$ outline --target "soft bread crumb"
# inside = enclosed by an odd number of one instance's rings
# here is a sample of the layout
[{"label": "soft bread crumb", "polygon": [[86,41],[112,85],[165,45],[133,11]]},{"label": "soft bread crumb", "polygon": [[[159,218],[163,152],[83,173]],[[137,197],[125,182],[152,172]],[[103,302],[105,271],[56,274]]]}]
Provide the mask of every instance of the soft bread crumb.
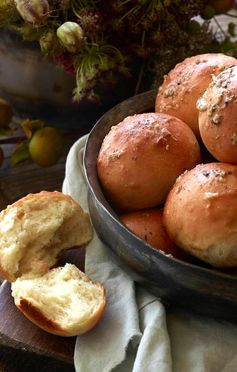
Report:
[{"label": "soft bread crumb", "polygon": [[62,336],[73,336],[82,334],[94,327],[102,315],[105,307],[105,290],[101,284],[92,282],[89,278],[74,265],[67,264],[63,267],[59,267],[51,270],[45,275],[29,279],[23,277],[16,280],[12,285],[12,294],[16,305],[24,314],[24,315],[38,326],[47,331]]},{"label": "soft bread crumb", "polygon": [[4,278],[12,282],[23,275],[28,274],[32,276],[42,274],[46,272],[55,265],[58,257],[63,250],[85,244],[89,242],[92,236],[92,230],[88,216],[76,202],[70,197],[59,192],[43,192],[36,194],[30,194],[11,205],[5,210],[0,213],[0,270]]}]

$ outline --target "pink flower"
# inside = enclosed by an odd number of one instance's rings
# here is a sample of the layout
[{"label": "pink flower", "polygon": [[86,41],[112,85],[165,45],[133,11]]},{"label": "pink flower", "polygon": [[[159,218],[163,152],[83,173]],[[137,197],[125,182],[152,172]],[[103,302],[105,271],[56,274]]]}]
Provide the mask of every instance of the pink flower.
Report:
[{"label": "pink flower", "polygon": [[65,53],[58,54],[54,56],[54,59],[62,65],[67,73],[71,75],[75,75],[75,71],[76,73],[73,63],[73,59],[71,55],[69,53],[65,52]]}]

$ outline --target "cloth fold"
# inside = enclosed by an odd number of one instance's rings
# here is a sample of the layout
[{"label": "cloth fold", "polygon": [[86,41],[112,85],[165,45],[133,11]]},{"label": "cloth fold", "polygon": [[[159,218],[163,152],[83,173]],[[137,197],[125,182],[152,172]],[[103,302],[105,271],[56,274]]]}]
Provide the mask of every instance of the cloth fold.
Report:
[{"label": "cloth fold", "polygon": [[[100,241],[95,231],[93,238],[86,249],[85,271],[92,279],[100,282],[105,286],[107,301],[106,311],[97,326],[90,332],[77,338],[75,347],[74,360],[76,372],[176,372],[237,372],[237,326],[229,323],[192,315],[178,310],[172,313],[167,311],[161,301],[135,283],[112,259],[110,249]],[[87,136],[84,136],[73,145],[67,157],[65,178],[63,184],[63,192],[70,195],[82,206],[84,210],[88,211],[87,198],[87,187],[83,169],[83,152]]]}]

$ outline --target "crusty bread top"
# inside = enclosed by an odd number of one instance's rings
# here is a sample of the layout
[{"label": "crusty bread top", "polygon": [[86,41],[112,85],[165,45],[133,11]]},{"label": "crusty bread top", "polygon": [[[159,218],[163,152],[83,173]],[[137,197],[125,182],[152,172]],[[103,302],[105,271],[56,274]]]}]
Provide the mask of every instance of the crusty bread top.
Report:
[{"label": "crusty bread top", "polygon": [[164,211],[164,222],[169,235],[175,243],[189,253],[217,267],[230,267],[237,266],[237,221],[236,217],[237,211],[237,166],[231,164],[215,162],[215,163],[200,164],[191,170],[184,173],[177,180],[174,186],[170,192],[166,201]]},{"label": "crusty bread top", "polygon": [[89,242],[92,236],[92,230],[89,217],[82,209],[71,197],[58,192],[50,192],[44,191],[36,194],[30,194],[16,202],[0,213],[0,271],[2,276],[9,281],[14,281],[23,275],[27,275],[32,276],[45,273],[56,264],[58,257],[62,251],[66,249],[83,245]]},{"label": "crusty bread top", "polygon": [[178,176],[186,169],[190,169],[200,162],[200,149],[196,138],[191,130],[185,123],[178,119],[169,115],[149,112],[150,113],[137,114],[127,117],[117,125],[113,126],[104,139],[99,152],[97,160],[97,172],[104,192],[110,203],[119,211],[131,211],[154,207],[164,202],[167,194]]},{"label": "crusty bread top", "polygon": [[196,103],[198,99],[205,91],[211,81],[213,75],[217,75],[222,71],[229,67],[237,64],[237,59],[220,53],[207,53],[205,54],[197,55],[190,57],[179,63],[164,77],[164,81],[159,90],[156,98],[155,109],[156,112],[161,112],[172,115],[182,120],[191,127],[195,134],[199,137],[198,117],[198,111],[196,107]]},{"label": "crusty bread top", "polygon": [[237,164],[237,82],[237,66],[234,66],[227,69],[215,77],[203,95],[197,102],[197,107],[199,111],[199,126],[201,137],[206,147],[213,156],[218,160],[222,162],[233,163]]},{"label": "crusty bread top", "polygon": [[18,278],[12,285],[12,293],[16,306],[22,311],[25,316],[35,324],[46,331],[61,336],[73,336],[80,335],[92,329],[101,317],[104,311],[106,302],[105,295],[105,290],[101,284],[92,282],[89,278],[74,265],[67,264],[63,267],[59,267],[51,270],[43,276],[35,277],[30,279]]}]

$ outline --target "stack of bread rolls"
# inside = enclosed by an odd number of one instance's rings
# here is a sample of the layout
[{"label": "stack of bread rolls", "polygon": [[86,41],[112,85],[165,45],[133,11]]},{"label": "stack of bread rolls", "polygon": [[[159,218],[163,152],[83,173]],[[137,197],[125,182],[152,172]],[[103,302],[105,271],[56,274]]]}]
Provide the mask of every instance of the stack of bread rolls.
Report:
[{"label": "stack of bread rolls", "polygon": [[93,328],[99,320],[104,312],[106,301],[104,287],[99,283],[95,283],[74,265],[69,263],[61,267],[57,267],[58,258],[64,250],[86,245],[92,239],[92,229],[88,215],[82,209],[72,198],[59,192],[43,192],[35,194],[30,194],[16,202],[0,213],[0,274],[11,283],[13,299],[16,305],[28,319],[47,332],[62,336],[74,336],[83,334]]},{"label": "stack of bread rolls", "polygon": [[[196,257],[213,266],[220,267],[230,267],[237,266],[237,221],[235,217],[237,208],[237,60],[230,56],[209,53],[188,58],[176,66],[165,78],[157,93],[154,112],[139,114],[127,117],[120,123],[116,123],[104,139],[97,160],[98,176],[105,195],[120,216],[121,221],[126,225],[128,229],[155,248],[182,259],[181,251]],[[206,157],[207,152],[212,162],[207,162]],[[159,239],[153,238],[159,235]]]},{"label": "stack of bread rolls", "polygon": [[161,112],[172,115],[182,120],[187,123],[199,139],[199,122],[198,118],[199,114],[195,104],[199,98],[205,91],[208,86],[212,81],[213,77],[219,74],[227,68],[237,64],[237,60],[235,58],[218,53],[216,54],[205,54],[194,56],[187,58],[176,66],[168,75],[164,77],[164,81],[159,90],[156,98],[155,107],[155,112]]}]

